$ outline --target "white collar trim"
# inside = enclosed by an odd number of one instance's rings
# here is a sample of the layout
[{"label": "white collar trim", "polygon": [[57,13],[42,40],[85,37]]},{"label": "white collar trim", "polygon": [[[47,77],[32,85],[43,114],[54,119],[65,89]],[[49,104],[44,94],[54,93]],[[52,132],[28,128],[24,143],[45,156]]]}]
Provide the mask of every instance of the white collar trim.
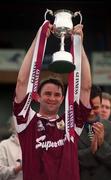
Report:
[{"label": "white collar trim", "polygon": [[41,117],[48,120],[52,122],[59,118],[59,115],[57,115],[55,116],[57,117],[52,119],[50,116],[48,117],[43,116],[39,113],[36,114],[38,115],[36,116]]}]

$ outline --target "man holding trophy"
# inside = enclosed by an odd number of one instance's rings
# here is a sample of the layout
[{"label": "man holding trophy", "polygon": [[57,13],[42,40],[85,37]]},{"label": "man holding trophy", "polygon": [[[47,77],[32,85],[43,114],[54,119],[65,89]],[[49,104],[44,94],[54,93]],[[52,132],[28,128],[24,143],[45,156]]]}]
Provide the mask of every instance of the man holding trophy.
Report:
[{"label": "man holding trophy", "polygon": [[[90,102],[91,76],[89,63],[83,47],[83,25],[80,23],[73,27],[71,22],[72,12],[65,10],[60,10],[55,13],[55,21],[52,25],[47,19],[40,28],[35,39],[34,40],[25,57],[19,72],[17,82],[15,96],[13,104],[13,112],[16,118],[15,125],[18,133],[22,151],[23,179],[26,180],[79,180],[78,152],[77,147],[78,139],[82,130],[84,123],[87,118],[90,111]],[[53,54],[53,61],[49,67],[50,70],[58,73],[68,73],[67,92],[64,96],[64,86],[60,78],[51,76],[45,79],[40,81],[40,75],[45,49],[47,39],[50,35],[51,32],[56,36],[61,39],[61,49]],[[64,50],[64,39],[71,36],[71,49],[70,53]],[[35,112],[31,107],[32,100],[38,101],[40,105],[39,112]],[[58,112],[65,96],[65,111],[63,115],[59,117]]]}]

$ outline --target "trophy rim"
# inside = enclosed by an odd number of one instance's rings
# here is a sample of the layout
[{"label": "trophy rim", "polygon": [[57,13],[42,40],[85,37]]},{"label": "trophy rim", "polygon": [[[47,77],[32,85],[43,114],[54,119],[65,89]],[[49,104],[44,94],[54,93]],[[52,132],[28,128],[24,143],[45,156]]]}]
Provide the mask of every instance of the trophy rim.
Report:
[{"label": "trophy rim", "polygon": [[73,14],[74,13],[70,10],[64,9],[58,9],[60,10],[56,10],[54,13],[54,15],[55,15],[61,12],[66,12],[71,14],[72,16]]}]

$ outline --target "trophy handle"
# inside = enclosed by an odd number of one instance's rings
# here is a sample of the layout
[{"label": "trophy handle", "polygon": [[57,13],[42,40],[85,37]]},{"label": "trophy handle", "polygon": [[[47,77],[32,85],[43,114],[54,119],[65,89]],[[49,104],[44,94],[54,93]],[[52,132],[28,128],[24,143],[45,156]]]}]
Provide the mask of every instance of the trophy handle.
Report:
[{"label": "trophy handle", "polygon": [[75,17],[79,15],[80,17],[80,23],[78,24],[82,24],[82,13],[81,15],[80,11],[76,11],[78,12],[75,12],[73,16]]},{"label": "trophy handle", "polygon": [[49,9],[47,9],[44,15],[44,19],[47,20],[46,16],[47,16],[48,13],[53,16],[53,11]]}]

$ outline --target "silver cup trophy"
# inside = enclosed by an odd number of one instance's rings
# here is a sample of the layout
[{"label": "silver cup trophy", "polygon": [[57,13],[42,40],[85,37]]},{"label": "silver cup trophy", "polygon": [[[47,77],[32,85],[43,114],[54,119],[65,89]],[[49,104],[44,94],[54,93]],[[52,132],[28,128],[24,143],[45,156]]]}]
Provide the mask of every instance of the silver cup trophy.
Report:
[{"label": "silver cup trophy", "polygon": [[82,16],[80,12],[76,12],[74,13],[69,10],[64,9],[58,10],[53,13],[53,11],[48,9],[47,10],[44,16],[46,21],[46,17],[47,13],[48,13],[56,18],[55,19],[53,25],[54,35],[58,38],[59,38],[61,42],[60,43],[60,50],[54,53],[53,52],[52,59],[52,63],[50,63],[49,68],[49,70],[58,73],[69,73],[75,70],[75,65],[73,63],[73,58],[71,53],[66,51],[65,50],[65,42],[64,44],[65,38],[69,38],[71,36],[73,28],[73,24],[72,20],[73,16],[74,18],[79,15],[80,17],[80,25],[82,22]]}]

